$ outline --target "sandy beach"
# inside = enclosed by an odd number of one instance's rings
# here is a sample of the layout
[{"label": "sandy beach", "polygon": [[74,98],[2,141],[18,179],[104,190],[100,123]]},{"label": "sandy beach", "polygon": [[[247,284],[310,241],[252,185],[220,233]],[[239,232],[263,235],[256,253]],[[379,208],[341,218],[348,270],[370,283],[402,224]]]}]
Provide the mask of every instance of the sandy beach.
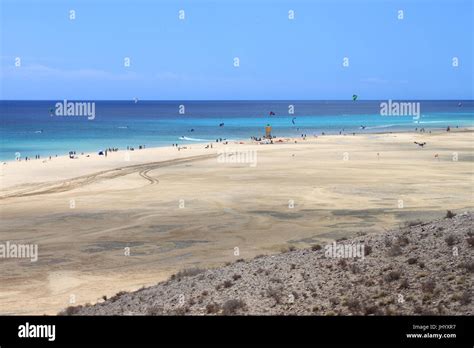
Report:
[{"label": "sandy beach", "polygon": [[[302,248],[317,243],[328,243],[337,238],[355,236],[359,232],[374,233],[401,225],[407,221],[436,219],[447,210],[464,211],[473,209],[473,130],[452,132],[337,135],[289,139],[274,139],[274,144],[263,145],[250,142],[213,143],[213,148],[205,148],[206,144],[191,144],[180,150],[174,147],[112,152],[106,157],[95,154],[79,155],[77,159],[59,158],[1,163],[0,242],[38,244],[38,261],[3,258],[0,263],[0,314],[55,314],[71,304],[96,303],[103,295],[110,296],[120,291],[131,291],[165,279],[178,270],[193,267],[216,267],[240,258],[251,258],[259,254],[273,254],[291,246]],[[251,164],[218,160],[223,149],[256,156]],[[423,148],[415,142],[427,142]]]}]

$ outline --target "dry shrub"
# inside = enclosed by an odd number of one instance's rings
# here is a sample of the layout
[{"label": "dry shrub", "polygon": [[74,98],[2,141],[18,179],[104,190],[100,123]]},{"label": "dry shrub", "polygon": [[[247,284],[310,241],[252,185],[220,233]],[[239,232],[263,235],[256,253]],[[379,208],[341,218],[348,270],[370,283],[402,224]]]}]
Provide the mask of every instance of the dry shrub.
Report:
[{"label": "dry shrub", "polygon": [[242,300],[233,299],[225,302],[222,308],[223,308],[223,314],[225,315],[229,315],[236,314],[237,310],[245,309],[246,305]]},{"label": "dry shrub", "polygon": [[423,283],[422,283],[421,287],[423,292],[429,293],[433,293],[435,289],[436,285],[435,281],[431,279]]},{"label": "dry shrub", "polygon": [[180,281],[182,279],[186,277],[190,277],[195,276],[199,274],[204,273],[206,270],[199,268],[188,268],[190,269],[185,269],[180,271],[176,274],[173,274],[170,279],[172,280],[176,280]]}]

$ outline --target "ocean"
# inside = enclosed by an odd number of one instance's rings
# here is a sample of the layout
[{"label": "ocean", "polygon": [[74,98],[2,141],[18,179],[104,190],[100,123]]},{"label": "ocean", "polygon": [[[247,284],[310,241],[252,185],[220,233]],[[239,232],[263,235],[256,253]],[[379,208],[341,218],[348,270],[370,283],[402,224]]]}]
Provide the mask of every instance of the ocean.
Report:
[{"label": "ocean", "polygon": [[84,152],[96,152],[111,147],[124,149],[128,146],[137,148],[140,144],[147,147],[168,146],[174,143],[185,144],[200,142],[213,142],[218,138],[230,140],[248,139],[252,136],[263,136],[267,124],[272,125],[272,134],[278,136],[290,136],[331,134],[348,133],[369,133],[407,131],[424,128],[427,132],[432,129],[473,127],[474,115],[474,101],[409,101],[419,103],[419,118],[411,113],[403,116],[381,114],[381,104],[387,101],[228,101],[96,101],[94,105],[95,117],[75,116],[57,116],[55,104],[62,101],[0,101],[0,161],[14,160],[18,156],[24,157],[66,155],[69,151]]}]

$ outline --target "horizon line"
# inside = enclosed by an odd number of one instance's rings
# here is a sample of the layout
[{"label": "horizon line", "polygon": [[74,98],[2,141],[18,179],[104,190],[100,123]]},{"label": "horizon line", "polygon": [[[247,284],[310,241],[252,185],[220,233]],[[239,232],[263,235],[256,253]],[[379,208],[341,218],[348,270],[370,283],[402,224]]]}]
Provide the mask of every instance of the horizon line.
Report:
[{"label": "horizon line", "polygon": [[[136,99],[140,102],[184,102],[182,101],[191,102],[323,102],[327,101],[348,102],[354,103],[359,102],[382,101],[392,100],[409,101],[474,101],[474,99],[419,99],[397,98],[386,98],[384,99],[358,99],[355,101],[351,99]],[[13,102],[50,101],[67,100],[78,101],[82,101],[86,100],[91,101],[114,101],[118,102],[122,101],[127,102],[133,102],[134,98],[128,99],[102,99],[80,98],[58,98],[56,99],[0,99],[0,102],[8,102],[15,101]]]}]

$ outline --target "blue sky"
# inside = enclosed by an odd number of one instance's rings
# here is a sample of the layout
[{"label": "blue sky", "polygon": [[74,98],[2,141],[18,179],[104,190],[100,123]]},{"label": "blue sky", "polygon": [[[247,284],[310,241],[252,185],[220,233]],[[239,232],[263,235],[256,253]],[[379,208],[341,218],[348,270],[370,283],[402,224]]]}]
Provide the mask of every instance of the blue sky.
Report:
[{"label": "blue sky", "polygon": [[[0,0],[1,4],[1,86],[0,99],[131,99],[178,100],[201,99],[209,100],[268,99],[350,99],[354,93],[361,99],[473,99],[473,31],[474,13],[472,0],[348,0],[286,1],[255,0],[225,1],[193,0],[189,1],[145,0],[56,1],[48,0]],[[295,20],[288,20],[288,10],[295,10]],[[76,20],[69,20],[69,10],[75,10]],[[131,67],[124,67],[124,57],[130,57]],[[179,10],[185,10],[185,21],[178,18]],[[452,67],[453,56],[459,59],[459,67]],[[15,67],[15,57],[21,57],[21,67]],[[234,67],[234,57],[240,58],[240,67]],[[349,58],[349,67],[343,67],[343,57]],[[398,20],[398,10],[403,10],[404,20]]]}]

